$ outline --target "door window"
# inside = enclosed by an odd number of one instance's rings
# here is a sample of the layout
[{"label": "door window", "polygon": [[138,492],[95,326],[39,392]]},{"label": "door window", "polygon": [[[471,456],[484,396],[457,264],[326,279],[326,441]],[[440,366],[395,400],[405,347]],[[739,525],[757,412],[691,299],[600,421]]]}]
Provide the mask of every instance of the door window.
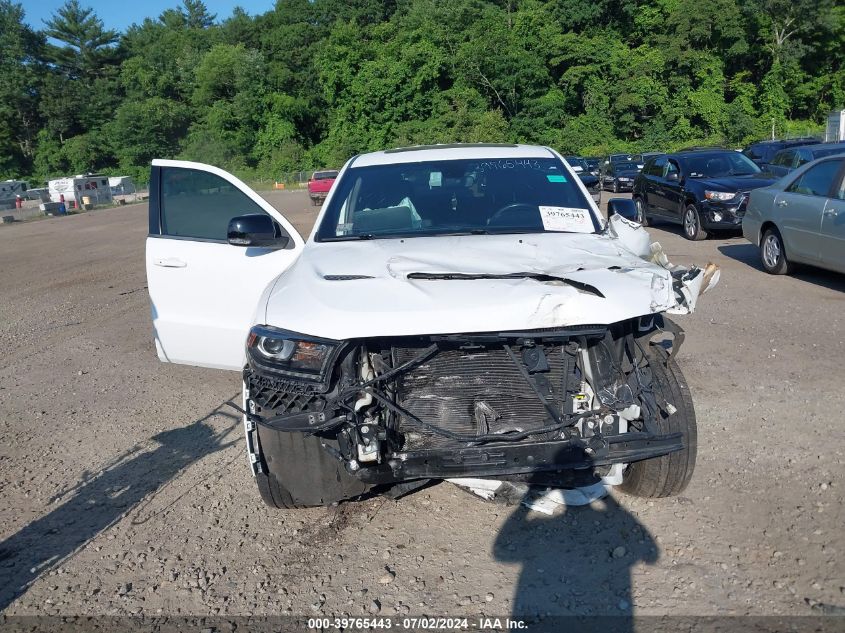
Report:
[{"label": "door window", "polygon": [[264,210],[244,193],[228,181],[214,174],[197,169],[163,167],[161,173],[161,235],[200,239],[226,241],[229,220],[235,217],[248,214],[265,214]]},{"label": "door window", "polygon": [[834,189],[834,198],[841,200],[845,200],[845,174],[843,174],[842,178],[840,178],[838,186]]},{"label": "door window", "polygon": [[663,171],[667,161],[666,157],[658,157],[652,161],[648,168],[647,173],[649,175],[658,177],[662,177]]},{"label": "door window", "polygon": [[787,167],[791,167],[795,153],[795,150],[785,150],[777,153],[772,162],[772,165]]},{"label": "door window", "polygon": [[800,149],[802,150],[798,150],[794,166],[799,167],[813,160],[813,156],[811,152],[805,149]]},{"label": "door window", "polygon": [[668,161],[664,170],[664,178],[670,178],[673,174],[678,175],[679,171],[677,164],[672,161]]},{"label": "door window", "polygon": [[829,160],[812,167],[790,185],[786,190],[790,192],[806,195],[827,197],[829,193],[835,177],[842,165],[843,160]]},{"label": "door window", "polygon": [[762,158],[762,156],[757,146],[751,146],[743,152],[747,157],[753,160],[758,160]]}]

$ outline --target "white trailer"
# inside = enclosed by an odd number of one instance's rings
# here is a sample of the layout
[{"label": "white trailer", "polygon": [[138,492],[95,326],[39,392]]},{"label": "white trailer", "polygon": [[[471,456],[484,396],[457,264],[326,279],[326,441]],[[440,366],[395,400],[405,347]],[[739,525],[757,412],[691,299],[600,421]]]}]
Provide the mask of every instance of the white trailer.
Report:
[{"label": "white trailer", "polygon": [[108,177],[109,185],[111,190],[112,196],[123,196],[135,193],[136,189],[132,177],[127,176]]},{"label": "white trailer", "polygon": [[26,181],[10,179],[4,181],[0,181],[0,200],[14,200],[18,195],[22,198],[26,198],[26,193],[28,188],[28,184]]},{"label": "white trailer", "polygon": [[83,198],[88,198],[91,204],[111,203],[113,199],[108,177],[101,175],[87,174],[51,180],[47,183],[51,202],[60,202],[63,195],[66,203],[71,204],[74,200],[79,205],[83,204]]},{"label": "white trailer", "polygon": [[829,114],[827,121],[824,142],[834,142],[845,141],[845,110],[841,110],[839,111],[835,111]]}]

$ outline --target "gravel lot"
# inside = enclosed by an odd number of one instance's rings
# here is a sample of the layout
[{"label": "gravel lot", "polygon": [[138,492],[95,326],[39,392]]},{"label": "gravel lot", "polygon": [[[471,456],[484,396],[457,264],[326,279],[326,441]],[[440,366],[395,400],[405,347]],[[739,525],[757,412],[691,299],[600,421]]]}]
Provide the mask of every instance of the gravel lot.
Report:
[{"label": "gravel lot", "polygon": [[[701,300],[697,314],[677,319],[688,335],[679,359],[690,384],[698,413],[700,450],[697,471],[684,497],[649,502],[620,495],[552,517],[482,501],[448,484],[439,484],[396,502],[378,499],[326,509],[274,512],[263,507],[247,467],[239,419],[223,403],[240,395],[238,374],[158,363],[153,347],[143,255],[147,221],[145,204],[0,228],[0,608],[4,614],[177,615],[295,614],[300,615],[507,615],[514,611],[559,614],[843,614],[845,601],[844,427],[845,277],[805,268],[793,277],[775,278],[760,271],[756,249],[739,237],[727,236],[691,244],[668,224],[649,229],[677,264],[717,262],[723,269],[721,286]],[[300,191],[265,194],[305,232],[318,211]]]}]

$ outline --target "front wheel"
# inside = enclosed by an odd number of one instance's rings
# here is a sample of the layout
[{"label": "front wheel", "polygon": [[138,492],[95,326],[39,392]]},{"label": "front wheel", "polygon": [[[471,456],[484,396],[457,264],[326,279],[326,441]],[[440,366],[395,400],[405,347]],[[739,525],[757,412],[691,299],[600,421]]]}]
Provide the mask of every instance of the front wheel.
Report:
[{"label": "front wheel", "polygon": [[658,412],[656,423],[658,434],[681,433],[684,449],[669,454],[632,463],[626,468],[620,490],[634,496],[655,498],[678,495],[687,487],[695,468],[697,449],[697,427],[694,407],[687,383],[678,365],[662,348],[652,347],[649,356],[649,367],[652,373],[654,391],[675,408],[674,413]]},{"label": "front wheel", "polygon": [[760,250],[762,263],[764,268],[769,274],[778,275],[788,274],[792,270],[793,266],[787,259],[782,238],[777,229],[770,228],[766,230],[760,243]]},{"label": "front wheel", "polygon": [[700,215],[695,205],[690,204],[685,208],[683,219],[683,224],[684,234],[687,239],[694,241],[704,240],[708,237],[708,233],[702,228],[701,224]]}]

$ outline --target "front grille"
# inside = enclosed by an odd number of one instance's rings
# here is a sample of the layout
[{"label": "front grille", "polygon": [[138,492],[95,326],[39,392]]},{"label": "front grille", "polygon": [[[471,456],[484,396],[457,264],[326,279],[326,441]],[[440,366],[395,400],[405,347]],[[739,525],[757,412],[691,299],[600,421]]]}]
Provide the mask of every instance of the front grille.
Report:
[{"label": "front grille", "polygon": [[299,384],[293,384],[250,373],[246,377],[248,390],[251,398],[264,412],[271,411],[276,415],[301,413],[311,411],[322,411],[325,406],[325,399],[319,394],[311,391],[307,386]]},{"label": "front grille", "polygon": [[[468,350],[444,348],[427,361],[397,379],[396,400],[399,405],[422,420],[456,433],[473,436],[482,434],[534,429],[553,423],[541,401],[527,383],[517,367],[501,345]],[[559,410],[562,404],[564,361],[561,345],[547,344],[542,346],[549,369],[532,375],[548,401]],[[402,417],[398,423],[398,429],[405,437],[407,450],[452,446],[460,443],[418,427]],[[393,347],[394,363],[400,364],[416,356],[424,347]],[[514,351],[520,359],[522,351],[517,346]]]}]

